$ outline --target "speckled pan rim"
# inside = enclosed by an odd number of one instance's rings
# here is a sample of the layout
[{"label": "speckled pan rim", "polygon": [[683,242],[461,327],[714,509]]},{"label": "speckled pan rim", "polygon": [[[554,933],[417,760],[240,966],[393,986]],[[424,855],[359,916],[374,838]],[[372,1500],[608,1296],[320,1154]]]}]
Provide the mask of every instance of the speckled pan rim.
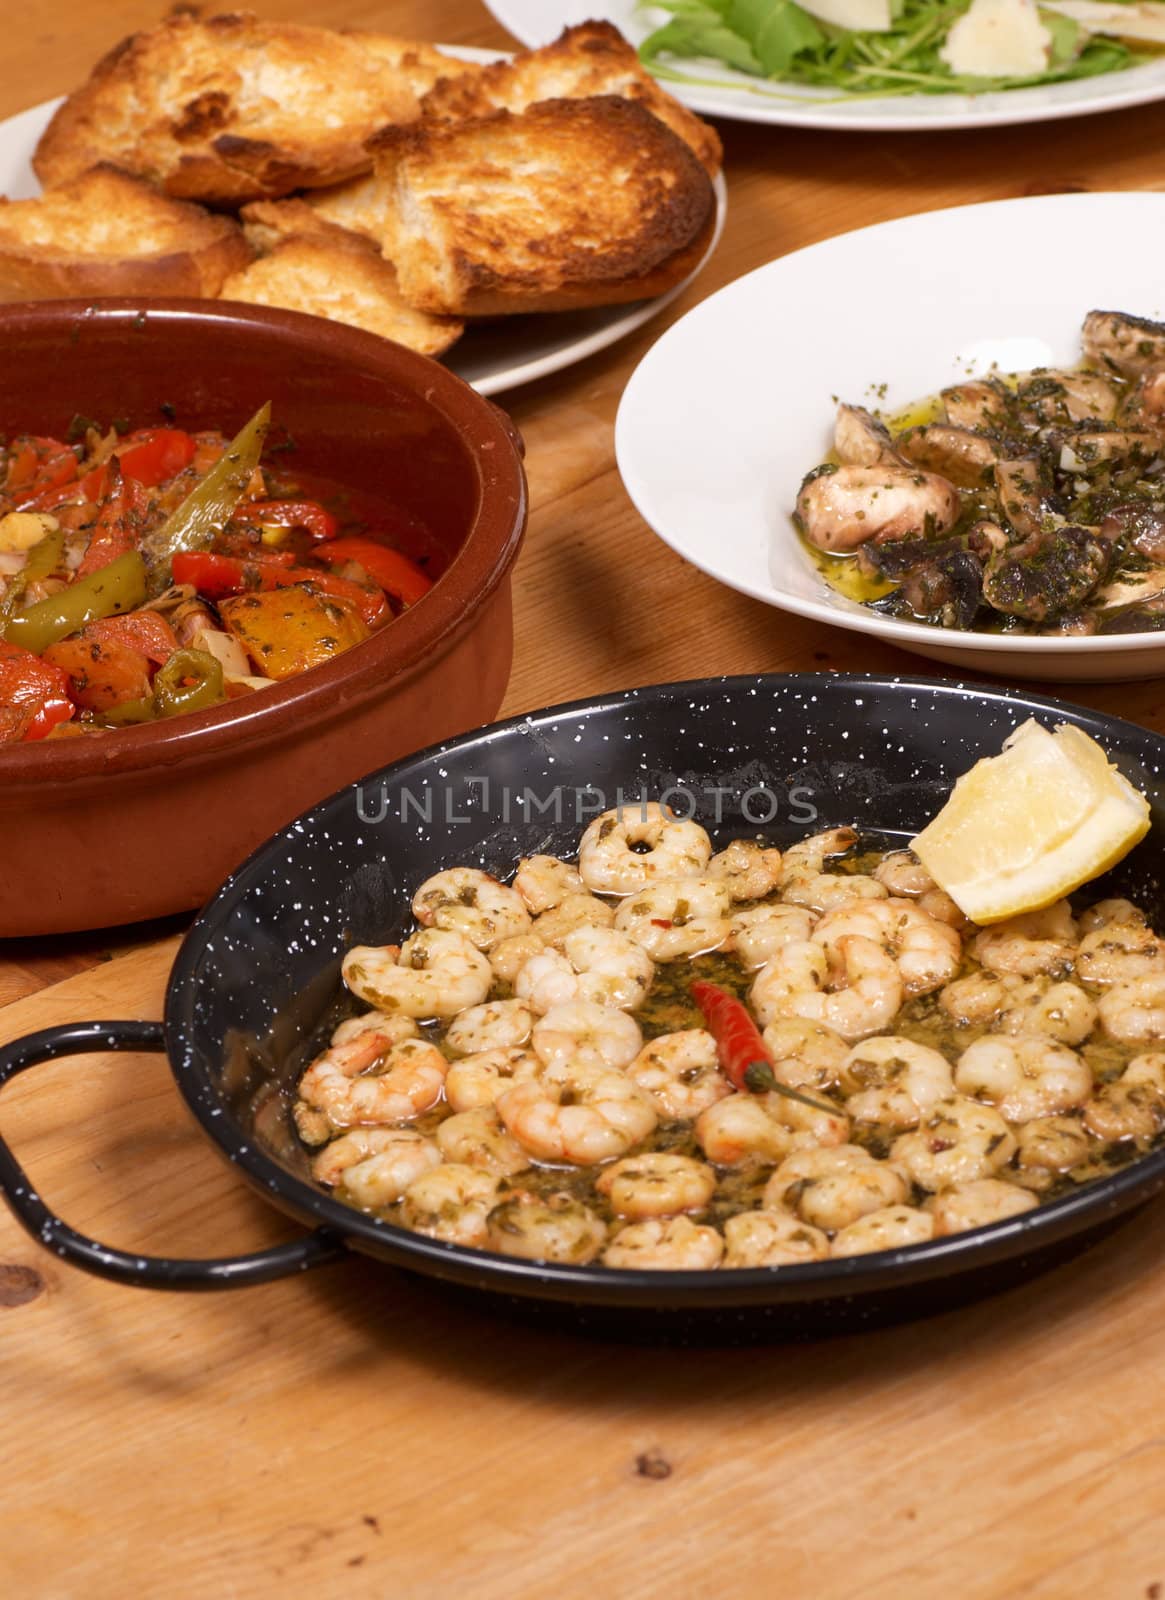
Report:
[{"label": "speckled pan rim", "polygon": [[[1107,1178],[1027,1213],[953,1236],[854,1257],[773,1268],[663,1272],[537,1263],[426,1238],[351,1209],[291,1174],[260,1150],[234,1121],[195,1053],[185,1017],[198,987],[197,967],[205,946],[284,846],[310,830],[357,786],[346,786],[284,828],[243,863],[202,911],[179,948],[167,987],[164,1024],[171,1070],[187,1106],[223,1155],[267,1198],[307,1223],[322,1227],[356,1250],[435,1277],[520,1297],[644,1309],[740,1308],[839,1299],[926,1282],[1026,1255],[1116,1218],[1165,1190],[1165,1148],[1141,1158]],[[724,694],[755,700],[756,693],[928,695],[938,703],[987,701],[1075,722],[1114,747],[1152,747],[1165,765],[1165,739],[1124,719],[1019,690],[994,689],[922,677],[823,673],[708,678],[653,685],[564,703],[511,718],[397,761],[362,780],[400,783],[450,752],[489,747],[542,725],[613,713],[629,705],[651,706]]]}]

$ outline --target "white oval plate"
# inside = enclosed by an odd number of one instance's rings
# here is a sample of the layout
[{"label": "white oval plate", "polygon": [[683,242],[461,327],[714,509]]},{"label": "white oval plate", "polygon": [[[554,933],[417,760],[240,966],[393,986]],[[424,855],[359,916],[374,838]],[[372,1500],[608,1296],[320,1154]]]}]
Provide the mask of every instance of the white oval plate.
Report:
[{"label": "white oval plate", "polygon": [[1165,318],[1165,194],[1112,192],[1016,199],[932,212],[851,232],[773,261],[728,285],[687,313],[652,347],[631,377],[618,411],[615,438],[618,466],[633,502],[651,527],[683,558],[734,589],[781,609],[881,638],[934,659],[1012,676],[1067,681],[1153,677],[1165,667],[1165,635],[1053,638],[958,633],[882,616],[844,598],[822,580],[795,532],[790,515],[801,479],[830,449],[835,397],[894,410],[995,363],[1004,370],[1079,361],[1082,319],[1091,308],[1117,309]]},{"label": "white oval plate", "polygon": [[[683,282],[660,297],[623,305],[571,312],[498,318],[469,329],[443,362],[480,393],[490,396],[569,367],[621,340],[652,319],[685,290],[705,265],[719,241],[725,220],[727,195],[722,175],[714,179],[717,207],[714,235],[698,266]],[[11,199],[31,198],[41,191],[30,164],[39,137],[60,101],[56,99],[0,121],[0,193]],[[499,52],[446,47],[449,54],[486,63],[499,58]]]},{"label": "white oval plate", "polygon": [[[1125,108],[1165,98],[1165,60],[1083,80],[973,96],[963,94],[921,95],[875,99],[837,97],[828,91],[758,79],[713,59],[669,63],[669,68],[692,79],[690,83],[668,79],[663,86],[697,112],[754,122],[851,131],[902,131],[971,128],[1042,121]],[[484,0],[494,17],[527,47],[550,43],[565,27],[594,18],[610,19],[636,46],[668,17],[664,12],[639,6],[635,0],[610,0],[602,5],[586,0]]]}]

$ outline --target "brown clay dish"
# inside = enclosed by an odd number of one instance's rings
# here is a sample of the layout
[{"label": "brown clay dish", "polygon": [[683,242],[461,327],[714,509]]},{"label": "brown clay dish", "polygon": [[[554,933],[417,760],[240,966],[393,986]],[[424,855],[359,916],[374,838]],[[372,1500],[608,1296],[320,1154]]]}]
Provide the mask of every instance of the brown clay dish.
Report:
[{"label": "brown clay dish", "polygon": [[447,570],[422,601],[364,643],[322,667],[239,702],[105,737],[13,746],[0,750],[0,827],[7,844],[0,884],[0,938],[108,926],[195,908],[264,837],[325,794],[386,761],[489,720],[501,705],[512,658],[510,573],[526,523],[526,490],[517,435],[503,414],[437,363],[383,339],[322,320],[269,309],[177,300],[31,303],[0,308],[0,432],[64,433],[76,413],[145,427],[173,416],[179,427],[236,429],[266,400],[291,443],[286,463],[370,494],[382,493],[422,518],[449,559]]}]

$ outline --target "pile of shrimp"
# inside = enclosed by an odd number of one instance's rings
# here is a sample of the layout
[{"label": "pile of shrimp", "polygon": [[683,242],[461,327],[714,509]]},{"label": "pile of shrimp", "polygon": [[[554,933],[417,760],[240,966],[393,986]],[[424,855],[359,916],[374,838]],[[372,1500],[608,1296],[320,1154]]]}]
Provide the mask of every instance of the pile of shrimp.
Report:
[{"label": "pile of shrimp", "polygon": [[[431,1238],[541,1261],[655,1269],[776,1267],[909,1245],[1012,1217],[1145,1151],[1165,1135],[1165,943],[1128,900],[1106,900],[1077,915],[1067,902],[978,931],[907,851],[857,854],[857,832],[837,827],[780,851],[756,840],[737,840],[718,852],[702,826],[649,801],[598,816],[583,833],[576,863],[541,855],[522,860],[510,885],[470,866],[438,872],[411,899],[418,929],[400,945],[351,948],[342,965],[347,990],[371,1009],[343,1021],[300,1079],[294,1117],[316,1180],[349,1204]],[[762,1094],[734,1090],[687,985],[706,976],[745,999],[762,1031],[778,1087]]]},{"label": "pile of shrimp", "polygon": [[[1078,635],[1160,629],[1165,616],[1165,324],[1118,312],[1092,311],[1082,325],[1085,366],[965,380],[910,411],[930,419],[892,434],[879,417],[855,405],[838,406],[833,460],[812,470],[801,485],[793,518],[809,544],[831,556],[853,556],[862,578],[895,587],[865,603],[888,614],[948,627]],[[838,562],[824,562],[826,577],[845,588]]]}]

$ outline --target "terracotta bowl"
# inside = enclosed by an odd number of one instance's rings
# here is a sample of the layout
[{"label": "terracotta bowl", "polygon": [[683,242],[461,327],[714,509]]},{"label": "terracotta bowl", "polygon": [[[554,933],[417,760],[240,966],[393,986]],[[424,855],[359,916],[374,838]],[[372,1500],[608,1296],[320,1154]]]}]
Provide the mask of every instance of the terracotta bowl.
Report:
[{"label": "terracotta bowl", "polygon": [[332,663],[233,705],[98,737],[0,748],[0,829],[6,842],[0,885],[0,938],[103,927],[195,908],[263,838],[336,787],[402,754],[489,721],[503,699],[513,653],[509,574],[524,532],[527,506],[520,440],[503,414],[437,363],[375,336],[306,316],[226,303],[115,300],[34,303],[0,308],[0,433],[64,434],[76,414],[143,427],[173,416],[177,426],[235,431],[266,399],[294,446],[285,464],[387,498],[422,517],[450,563],[430,593],[399,619]]}]

